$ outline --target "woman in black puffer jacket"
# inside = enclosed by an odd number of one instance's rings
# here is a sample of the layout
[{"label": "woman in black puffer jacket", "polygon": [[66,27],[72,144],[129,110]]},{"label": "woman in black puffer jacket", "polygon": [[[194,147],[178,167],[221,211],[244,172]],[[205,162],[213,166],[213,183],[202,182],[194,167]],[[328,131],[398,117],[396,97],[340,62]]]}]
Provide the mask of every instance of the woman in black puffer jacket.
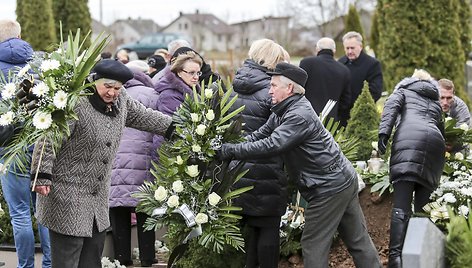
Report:
[{"label": "woman in black puffer jacket", "polygon": [[390,162],[390,178],[394,188],[393,206],[391,220],[389,255],[389,262],[388,267],[401,267],[401,252],[406,230],[411,213],[411,206],[414,192],[414,212],[421,212],[424,205],[429,202],[429,197],[433,190],[437,188],[445,161],[445,142],[443,136],[444,129],[437,82],[424,70],[416,70],[412,77],[402,80],[396,87],[394,91],[385,104],[379,129],[379,150],[384,153],[387,142],[392,132],[394,125],[398,122],[393,138]]},{"label": "woman in black puffer jacket", "polygon": [[[241,195],[236,201],[236,205],[242,207],[243,221],[245,228],[246,258],[246,267],[277,268],[279,256],[279,229],[281,216],[285,213],[287,202],[287,182],[283,167],[282,159],[278,156],[271,158],[247,161],[243,170],[249,169],[248,173],[236,183],[235,187],[255,186],[252,190]],[[272,104],[269,93],[271,77],[266,72],[274,69],[277,63],[289,60],[289,55],[281,46],[269,39],[261,39],[252,43],[248,54],[249,58],[237,72],[233,84],[234,90],[232,94],[237,94],[238,98],[232,109],[246,105],[242,113],[245,134],[250,134],[263,125],[270,116]]]}]

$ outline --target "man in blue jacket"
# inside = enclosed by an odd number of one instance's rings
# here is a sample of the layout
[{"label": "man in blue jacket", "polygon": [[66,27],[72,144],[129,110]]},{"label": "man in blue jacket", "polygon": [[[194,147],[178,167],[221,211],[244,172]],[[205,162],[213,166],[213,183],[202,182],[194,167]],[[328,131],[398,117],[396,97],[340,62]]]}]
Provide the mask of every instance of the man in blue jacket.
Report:
[{"label": "man in blue jacket", "polygon": [[[16,167],[12,166],[0,174],[0,179],[4,197],[8,207],[13,228],[14,238],[18,261],[18,268],[34,268],[34,263],[35,243],[32,225],[31,206],[32,201],[34,206],[36,194],[31,192],[29,170],[24,173],[19,171]],[[21,28],[18,22],[11,20],[0,20],[0,68],[6,81],[9,79],[9,73],[15,73],[19,68],[23,67],[32,59],[33,51],[32,47],[26,42],[20,39]],[[43,255],[42,268],[51,268],[49,237],[48,229],[38,224],[40,238]],[[0,163],[3,164],[3,147],[0,147]],[[0,146],[5,146],[4,140]]]},{"label": "man in blue jacket", "polygon": [[323,126],[308,100],[304,96],[304,86],[307,80],[307,74],[302,68],[284,62],[277,64],[275,72],[268,72],[272,75],[270,93],[274,105],[271,109],[272,113],[267,122],[260,128],[247,137],[247,142],[236,144],[223,144],[218,156],[222,159],[246,159],[263,158],[278,155],[282,157],[290,179],[294,180],[302,196],[309,202],[305,214],[305,225],[301,241],[305,267],[314,268],[327,268],[329,252],[334,236],[337,230],[352,256],[357,268],[375,268],[382,267],[377,251],[367,231],[364,216],[359,203],[357,176],[352,165],[342,152],[330,133]]}]

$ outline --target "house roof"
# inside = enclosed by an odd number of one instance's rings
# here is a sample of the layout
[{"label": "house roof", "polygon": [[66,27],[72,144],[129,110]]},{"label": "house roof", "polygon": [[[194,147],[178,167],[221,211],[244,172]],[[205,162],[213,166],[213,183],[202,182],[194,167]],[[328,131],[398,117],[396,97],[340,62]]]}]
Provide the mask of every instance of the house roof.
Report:
[{"label": "house roof", "polygon": [[223,21],[218,18],[212,14],[206,13],[199,13],[198,11],[195,13],[190,13],[186,14],[184,13],[180,13],[180,16],[170,23],[166,28],[181,18],[186,18],[190,20],[194,24],[198,24],[202,25],[207,28],[214,33],[219,34],[230,34],[234,33],[234,29]]},{"label": "house roof", "polygon": [[142,18],[134,19],[129,18],[127,19],[121,19],[114,22],[115,23],[120,23],[118,22],[126,23],[140,34],[141,36],[150,34],[155,33],[161,31],[162,28],[151,19],[140,19]]},{"label": "house roof", "polygon": [[237,26],[243,24],[251,23],[260,21],[269,20],[288,20],[292,17],[288,16],[275,17],[273,16],[266,16],[268,17],[263,17],[258,19],[248,20],[230,24],[233,26]]}]

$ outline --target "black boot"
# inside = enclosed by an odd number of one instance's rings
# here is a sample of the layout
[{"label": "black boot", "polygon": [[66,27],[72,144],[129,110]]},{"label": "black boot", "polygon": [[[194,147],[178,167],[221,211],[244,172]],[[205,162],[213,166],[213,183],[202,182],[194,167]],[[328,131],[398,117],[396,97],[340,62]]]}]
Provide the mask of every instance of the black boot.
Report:
[{"label": "black boot", "polygon": [[389,255],[388,268],[402,268],[402,262],[401,258],[402,250],[410,215],[411,214],[399,208],[393,208],[391,218],[390,232]]}]

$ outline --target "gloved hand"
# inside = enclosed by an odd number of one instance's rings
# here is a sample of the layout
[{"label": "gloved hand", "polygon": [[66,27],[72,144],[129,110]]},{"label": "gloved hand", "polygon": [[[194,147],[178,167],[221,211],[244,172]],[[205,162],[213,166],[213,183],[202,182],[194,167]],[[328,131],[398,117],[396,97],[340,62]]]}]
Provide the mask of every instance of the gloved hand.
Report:
[{"label": "gloved hand", "polygon": [[175,132],[175,123],[173,120],[167,129],[165,133],[164,138],[167,140],[172,140],[173,137]]},{"label": "gloved hand", "polygon": [[29,111],[36,109],[38,107],[38,103],[39,97],[32,93],[32,88],[35,84],[31,80],[25,79],[20,83],[20,89],[16,92],[16,96],[19,100],[19,104],[24,104],[26,105],[26,109]]},{"label": "gloved hand", "polygon": [[215,154],[216,159],[223,161],[226,160],[233,158],[231,144],[222,144],[221,148],[215,151],[216,156]]},{"label": "gloved hand", "polygon": [[385,134],[379,134],[378,146],[379,152],[381,155],[385,154],[387,145],[388,143],[388,139],[389,139],[387,135]]}]

